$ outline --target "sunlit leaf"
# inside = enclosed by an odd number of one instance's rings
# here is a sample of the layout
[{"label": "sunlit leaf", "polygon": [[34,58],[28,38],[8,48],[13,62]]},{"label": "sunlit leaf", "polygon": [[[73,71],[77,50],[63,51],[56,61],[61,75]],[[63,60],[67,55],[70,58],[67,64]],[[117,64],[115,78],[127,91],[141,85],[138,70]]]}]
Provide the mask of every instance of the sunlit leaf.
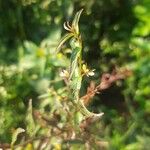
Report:
[{"label": "sunlit leaf", "polygon": [[83,10],[82,8],[81,10],[77,12],[72,23],[72,28],[73,26],[76,32],[76,34],[79,34],[79,25],[78,25],[81,14]]},{"label": "sunlit leaf", "polygon": [[17,128],[14,132],[12,136],[12,140],[11,144],[12,148],[13,146],[17,140],[18,135],[23,132],[24,132],[26,131],[22,128]]},{"label": "sunlit leaf", "polygon": [[63,44],[70,38],[74,36],[74,34],[73,33],[69,33],[65,35],[60,41],[56,49],[56,53],[58,53],[60,50]]},{"label": "sunlit leaf", "polygon": [[35,123],[33,118],[32,105],[32,101],[30,98],[29,102],[29,106],[28,107],[26,119],[27,129],[27,133],[31,136],[33,136],[35,133]]}]

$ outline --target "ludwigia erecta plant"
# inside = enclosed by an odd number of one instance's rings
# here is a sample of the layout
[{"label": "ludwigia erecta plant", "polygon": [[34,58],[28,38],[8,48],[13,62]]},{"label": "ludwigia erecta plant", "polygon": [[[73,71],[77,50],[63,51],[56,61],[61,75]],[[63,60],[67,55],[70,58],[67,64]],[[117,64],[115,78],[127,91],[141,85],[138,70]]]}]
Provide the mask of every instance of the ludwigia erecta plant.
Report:
[{"label": "ludwigia erecta plant", "polygon": [[73,98],[72,102],[74,103],[77,110],[81,112],[85,117],[100,118],[103,114],[102,112],[98,114],[93,113],[91,112],[86,108],[82,99],[79,95],[82,82],[82,78],[84,74],[85,75],[89,76],[94,74],[92,69],[91,72],[86,66],[86,65],[82,63],[82,49],[83,51],[82,44],[82,40],[79,29],[79,22],[80,16],[83,10],[83,9],[76,13],[71,25],[69,22],[65,22],[64,25],[64,30],[65,28],[68,32],[61,40],[57,48],[57,52],[59,52],[62,46],[65,42],[69,40],[71,48],[71,63],[69,68],[69,72],[65,71],[63,71],[64,76],[68,81],[68,83],[73,94]]},{"label": "ludwigia erecta plant", "polygon": [[[64,147],[69,149],[74,148],[75,144],[79,144],[81,150],[81,146],[86,146],[82,149],[103,149],[108,147],[108,143],[101,140],[102,135],[96,129],[100,130],[100,126],[96,127],[92,125],[96,125],[96,121],[104,114],[102,112],[98,114],[89,111],[86,107],[89,103],[92,98],[98,93],[108,88],[116,81],[130,75],[130,71],[126,69],[114,70],[111,74],[107,73],[104,73],[101,78],[99,84],[95,86],[95,85],[92,81],[87,89],[87,92],[84,96],[80,97],[80,90],[82,82],[82,79],[84,75],[90,76],[94,75],[94,70],[89,70],[82,60],[82,41],[78,26],[79,20],[82,10],[81,10],[76,14],[71,26],[68,22],[64,23],[64,27],[68,32],[62,39],[59,44],[56,52],[58,53],[65,42],[69,40],[71,48],[71,54],[69,71],[63,70],[60,75],[63,77],[69,88],[63,88],[59,90],[61,91],[51,88],[49,93],[41,96],[42,101],[39,104],[41,109],[32,108],[32,100],[29,101],[29,105],[25,121],[26,125],[27,125],[25,129],[19,128],[13,131],[12,140],[11,144],[0,144],[0,148],[5,149],[7,147],[12,149],[21,148],[25,146],[25,149],[38,149],[42,149],[47,150],[52,149],[56,146],[57,147],[53,149],[60,149]],[[19,144],[16,145],[18,138],[19,134],[23,134]],[[71,90],[72,96],[71,98],[68,95],[68,89]],[[52,109],[45,111],[45,106],[50,106]],[[65,91],[65,89],[67,93],[65,96],[61,95]],[[67,103],[72,98],[72,103]],[[57,101],[54,104],[54,98]],[[76,109],[71,109],[73,107]],[[85,117],[83,120],[83,116]],[[82,117],[81,112],[83,115]]]}]

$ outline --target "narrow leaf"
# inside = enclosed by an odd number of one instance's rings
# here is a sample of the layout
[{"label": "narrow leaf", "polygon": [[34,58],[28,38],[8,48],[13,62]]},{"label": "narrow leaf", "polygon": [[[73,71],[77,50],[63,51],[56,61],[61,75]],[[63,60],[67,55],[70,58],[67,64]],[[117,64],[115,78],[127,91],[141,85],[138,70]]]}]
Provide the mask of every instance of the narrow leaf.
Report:
[{"label": "narrow leaf", "polygon": [[[79,42],[80,41],[78,41],[74,38],[70,41],[70,45],[72,50],[71,57],[70,72],[70,80],[72,77],[74,73],[75,75],[75,71],[76,69],[76,74],[79,74],[78,71],[79,73],[78,68],[79,70],[78,64],[79,66],[78,62],[79,63],[78,61],[81,53],[81,48]],[[78,76],[80,75],[76,75],[76,77]]]},{"label": "narrow leaf", "polygon": [[72,23],[72,28],[73,26],[77,34],[79,34],[79,26],[78,25],[81,14],[83,10],[82,8],[81,10],[77,12]]},{"label": "narrow leaf", "polygon": [[75,69],[78,69],[78,60],[80,52],[80,50],[81,49],[77,48],[73,50],[71,55],[71,59],[70,72],[70,79],[71,79],[73,74],[75,73]]},{"label": "narrow leaf", "polygon": [[29,104],[27,112],[26,121],[27,127],[27,131],[30,136],[33,136],[34,135],[36,130],[35,131],[36,127],[35,129],[35,123],[33,118],[32,105],[32,101],[30,98],[29,103]]},{"label": "narrow leaf", "polygon": [[12,148],[13,146],[17,140],[18,135],[23,132],[25,132],[25,130],[21,128],[17,128],[14,132],[12,136],[12,140],[11,144]]},{"label": "narrow leaf", "polygon": [[63,44],[70,38],[74,36],[74,34],[73,33],[69,33],[67,34],[63,37],[62,38],[59,43],[56,49],[56,53],[58,53],[60,50]]}]

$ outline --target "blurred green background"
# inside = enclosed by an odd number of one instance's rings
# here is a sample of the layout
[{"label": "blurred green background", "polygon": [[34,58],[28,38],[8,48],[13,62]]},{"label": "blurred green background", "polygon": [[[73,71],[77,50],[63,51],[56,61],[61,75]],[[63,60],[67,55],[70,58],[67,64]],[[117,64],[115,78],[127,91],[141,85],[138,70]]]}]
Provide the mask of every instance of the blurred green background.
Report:
[{"label": "blurred green background", "polygon": [[[11,130],[20,126],[25,127],[24,118],[27,111],[27,106],[29,99],[33,98],[33,107],[41,110],[46,104],[40,105],[39,96],[46,93],[52,86],[51,81],[59,81],[59,74],[60,68],[64,68],[68,66],[69,62],[69,58],[66,54],[69,49],[64,46],[66,53],[61,53],[54,55],[55,49],[60,39],[65,32],[63,28],[64,21],[71,20],[76,12],[83,7],[84,11],[80,19],[80,31],[83,39],[84,47],[83,57],[85,61],[92,68],[96,69],[95,76],[89,79],[85,79],[82,91],[84,93],[91,79],[97,81],[103,72],[110,72],[116,67],[127,67],[133,71],[132,76],[127,79],[118,82],[110,88],[104,91],[99,95],[96,96],[89,107],[96,112],[103,111],[105,114],[102,120],[104,128],[103,133],[105,139],[111,144],[110,149],[119,150],[148,150],[150,146],[150,0],[4,0],[0,2],[0,143],[7,143],[11,141]],[[57,91],[63,84],[59,82],[53,86]]]}]

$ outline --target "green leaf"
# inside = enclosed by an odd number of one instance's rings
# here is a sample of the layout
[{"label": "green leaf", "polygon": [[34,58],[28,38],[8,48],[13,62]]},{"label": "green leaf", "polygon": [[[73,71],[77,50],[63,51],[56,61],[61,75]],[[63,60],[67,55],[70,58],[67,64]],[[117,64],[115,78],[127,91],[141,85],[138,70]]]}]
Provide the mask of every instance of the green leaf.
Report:
[{"label": "green leaf", "polygon": [[77,48],[73,50],[71,57],[70,73],[70,77],[69,78],[71,81],[71,87],[73,91],[73,93],[75,100],[78,100],[79,96],[79,91],[81,87],[82,76],[81,76],[78,64],[78,59],[80,55],[80,50],[81,49]]},{"label": "green leaf", "polygon": [[29,102],[29,106],[28,107],[26,119],[27,129],[27,133],[31,136],[33,136],[35,133],[36,132],[35,127],[35,123],[33,118],[32,105],[32,101],[30,98]]},{"label": "green leaf", "polygon": [[60,50],[63,44],[70,38],[74,36],[74,34],[73,33],[69,33],[65,35],[60,41],[56,49],[56,53],[58,53]]},{"label": "green leaf", "polygon": [[81,10],[77,12],[72,23],[72,28],[73,26],[77,34],[79,34],[79,26],[78,25],[81,14],[83,10],[82,8]]},{"label": "green leaf", "polygon": [[14,132],[12,136],[12,140],[11,144],[12,148],[13,146],[17,140],[18,135],[23,132],[24,132],[26,131],[22,128],[17,128]]},{"label": "green leaf", "polygon": [[76,69],[78,69],[78,60],[80,53],[80,48],[77,48],[73,50],[71,55],[71,59],[70,72],[70,80],[75,72],[75,69],[77,74],[77,71]]},{"label": "green leaf", "polygon": [[76,71],[76,77],[79,76],[79,65],[78,67],[79,63],[78,60],[80,56],[81,52],[81,50],[82,50],[80,46],[79,41],[77,41],[74,37],[73,40],[70,41],[71,48],[72,50],[71,57],[70,72],[70,80],[72,77],[74,73],[75,75],[75,69]]}]

